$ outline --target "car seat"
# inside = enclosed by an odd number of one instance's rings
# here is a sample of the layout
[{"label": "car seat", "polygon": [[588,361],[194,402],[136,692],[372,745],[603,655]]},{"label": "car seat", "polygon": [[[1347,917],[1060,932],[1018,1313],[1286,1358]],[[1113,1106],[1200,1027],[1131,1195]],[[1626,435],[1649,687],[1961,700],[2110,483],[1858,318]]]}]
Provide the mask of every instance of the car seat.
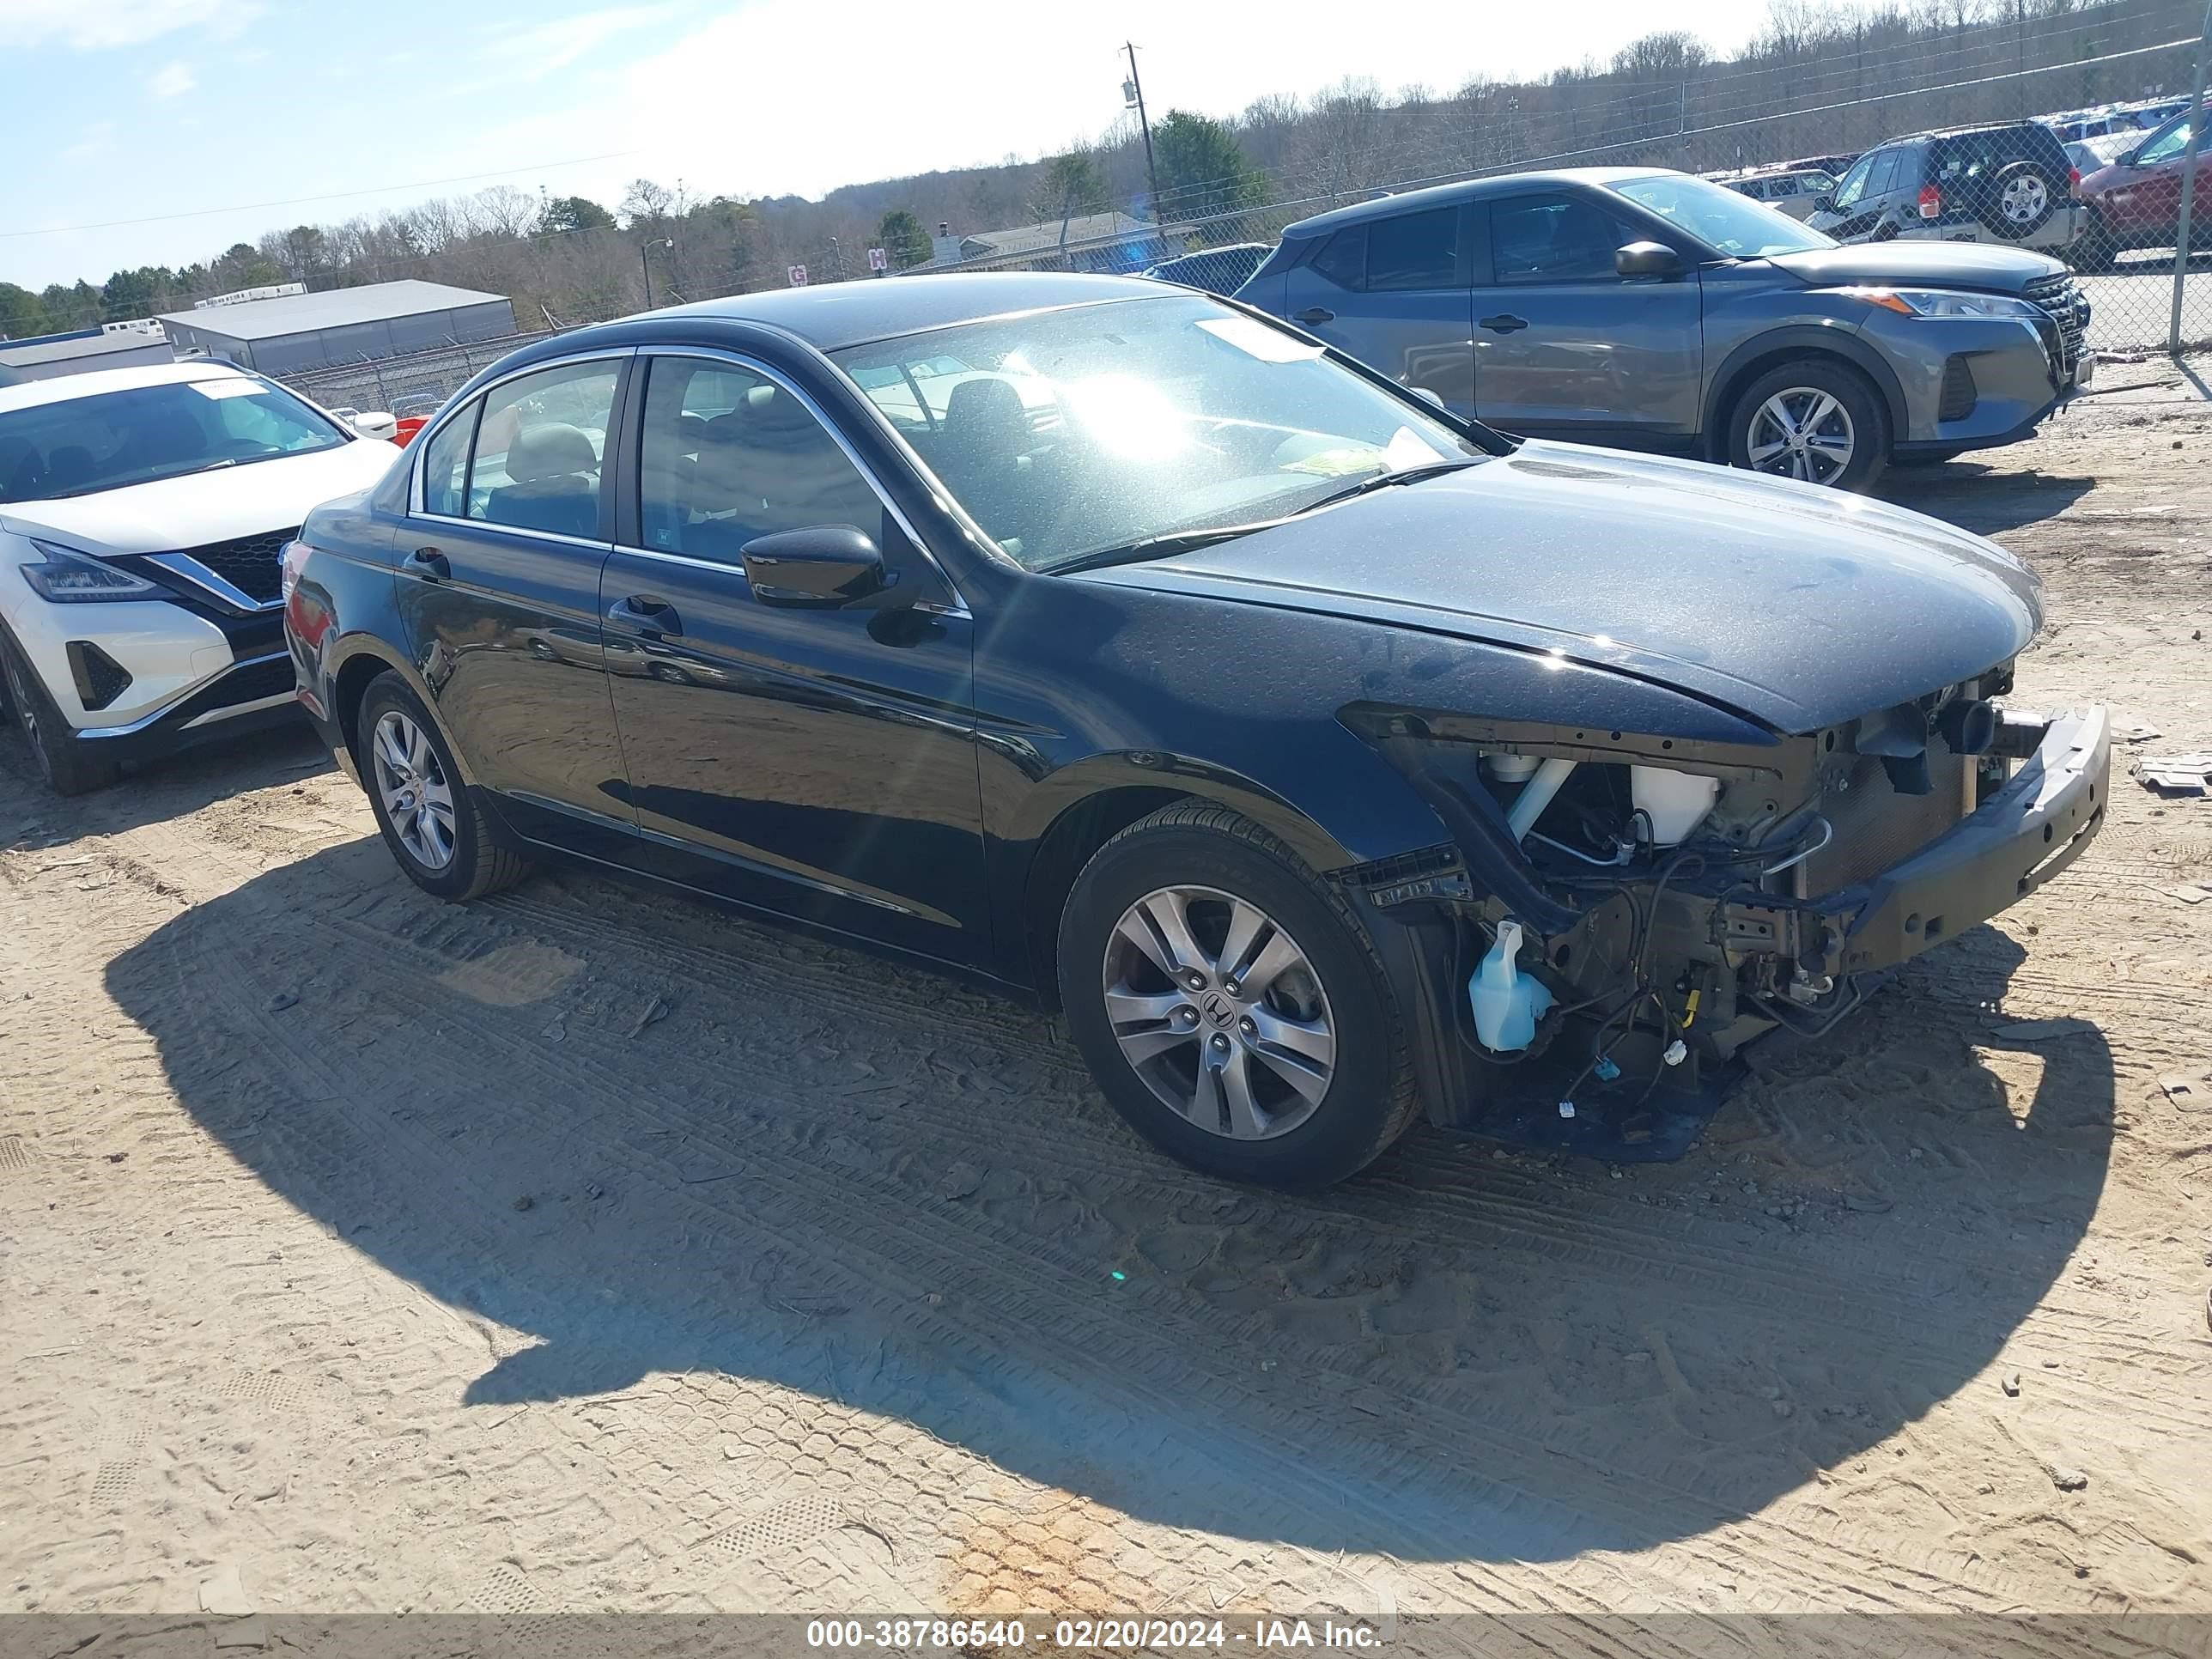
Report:
[{"label": "car seat", "polygon": [[511,483],[489,492],[484,515],[493,522],[552,533],[597,539],[599,457],[586,434],[576,426],[550,422],[520,432],[507,452],[506,470]]}]

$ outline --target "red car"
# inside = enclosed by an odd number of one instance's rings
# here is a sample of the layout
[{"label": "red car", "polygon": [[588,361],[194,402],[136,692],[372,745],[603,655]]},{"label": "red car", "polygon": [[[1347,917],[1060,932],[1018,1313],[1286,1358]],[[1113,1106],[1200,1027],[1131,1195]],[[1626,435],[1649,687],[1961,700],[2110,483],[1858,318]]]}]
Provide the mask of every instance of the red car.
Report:
[{"label": "red car", "polygon": [[[2185,110],[2147,135],[2140,143],[2082,179],[2078,192],[2090,210],[2091,224],[2068,254],[2079,269],[2109,269],[2117,252],[2133,248],[2171,248],[2176,242],[2180,193],[2191,133],[2190,117]],[[2207,176],[2201,170],[2192,211],[2191,247],[2212,246],[2212,202],[2206,199]],[[2200,137],[2197,165],[2202,170],[2208,138]]]}]

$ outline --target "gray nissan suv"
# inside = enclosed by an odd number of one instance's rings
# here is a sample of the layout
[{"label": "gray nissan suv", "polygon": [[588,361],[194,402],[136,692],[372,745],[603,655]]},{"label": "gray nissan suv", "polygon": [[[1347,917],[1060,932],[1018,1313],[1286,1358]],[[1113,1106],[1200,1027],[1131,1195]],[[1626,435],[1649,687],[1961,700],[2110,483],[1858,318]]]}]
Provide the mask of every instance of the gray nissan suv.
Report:
[{"label": "gray nissan suv", "polygon": [[1510,174],[1388,197],[1298,222],[1237,295],[1440,401],[1508,432],[1681,453],[1845,489],[1864,488],[1889,461],[1933,461],[2023,439],[2093,374],[2083,341],[2090,309],[2063,263],[2014,248],[1896,241],[1850,246],[1722,186],[1670,170],[1595,168]]}]

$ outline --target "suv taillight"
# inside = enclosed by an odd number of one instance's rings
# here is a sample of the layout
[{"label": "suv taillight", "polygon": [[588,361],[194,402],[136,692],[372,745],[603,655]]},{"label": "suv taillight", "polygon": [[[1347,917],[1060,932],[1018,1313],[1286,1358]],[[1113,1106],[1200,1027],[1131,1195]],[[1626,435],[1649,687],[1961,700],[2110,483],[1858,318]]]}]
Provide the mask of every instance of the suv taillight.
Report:
[{"label": "suv taillight", "polygon": [[1932,220],[1939,216],[1942,206],[1941,192],[1933,183],[1923,185],[1919,192],[1917,200],[1919,215],[1923,219]]},{"label": "suv taillight", "polygon": [[2069,186],[2077,194],[2082,176],[2079,167],[2070,167],[2069,172]]}]

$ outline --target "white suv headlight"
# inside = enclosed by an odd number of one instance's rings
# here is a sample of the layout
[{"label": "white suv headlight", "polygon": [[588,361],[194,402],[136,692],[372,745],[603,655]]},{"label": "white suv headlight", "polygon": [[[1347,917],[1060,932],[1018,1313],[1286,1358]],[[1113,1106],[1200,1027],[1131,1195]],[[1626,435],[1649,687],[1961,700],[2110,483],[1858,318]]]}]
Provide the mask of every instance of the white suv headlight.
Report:
[{"label": "white suv headlight", "polygon": [[27,563],[19,567],[25,580],[41,598],[53,604],[139,600],[164,592],[157,584],[81,552],[33,538],[31,544],[45,557],[42,562]]}]

